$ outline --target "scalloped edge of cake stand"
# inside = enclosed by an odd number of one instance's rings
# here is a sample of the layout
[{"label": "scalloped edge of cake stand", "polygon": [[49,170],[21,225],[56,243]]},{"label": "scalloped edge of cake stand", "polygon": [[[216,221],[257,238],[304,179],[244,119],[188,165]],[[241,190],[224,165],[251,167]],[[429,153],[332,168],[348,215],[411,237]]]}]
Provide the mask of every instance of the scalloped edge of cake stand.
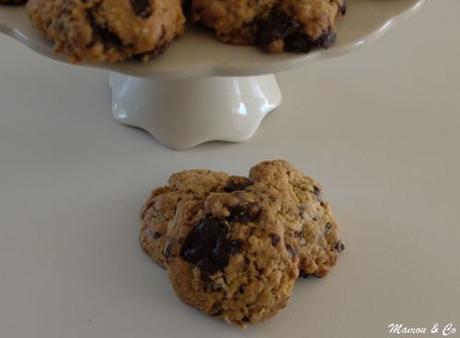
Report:
[{"label": "scalloped edge of cake stand", "polygon": [[112,93],[112,112],[115,120],[122,124],[143,129],[149,133],[158,141],[169,148],[177,150],[184,150],[205,142],[214,141],[242,142],[252,137],[267,114],[281,104],[282,97],[274,75],[265,75],[249,77],[205,77],[174,80],[168,79],[144,79],[122,75],[112,72],[109,75],[109,83]]}]

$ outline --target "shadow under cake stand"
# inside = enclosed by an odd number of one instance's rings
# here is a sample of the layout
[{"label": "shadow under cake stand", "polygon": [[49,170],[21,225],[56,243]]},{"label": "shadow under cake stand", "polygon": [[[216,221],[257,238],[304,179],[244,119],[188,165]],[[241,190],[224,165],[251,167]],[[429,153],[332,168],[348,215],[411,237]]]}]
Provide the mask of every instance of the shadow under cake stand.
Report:
[{"label": "shadow under cake stand", "polygon": [[[328,50],[318,50],[308,54],[282,54],[270,55],[260,52],[257,48],[226,45],[218,42],[206,32],[189,27],[184,36],[173,43],[164,54],[148,63],[128,62],[117,64],[79,64],[78,66],[103,68],[109,70],[109,83],[112,93],[112,110],[115,120],[122,124],[144,129],[165,146],[175,149],[186,149],[204,142],[216,140],[238,142],[246,140],[254,134],[265,116],[282,103],[282,97],[274,73],[303,66],[313,61],[344,55],[380,37],[397,22],[407,17],[421,7],[425,0],[348,0],[348,14],[339,20],[336,30],[338,37],[337,43]],[[2,7],[0,13],[0,31],[18,40],[37,52],[61,62],[67,62],[64,58],[53,53],[51,44],[31,27],[23,7]]]}]

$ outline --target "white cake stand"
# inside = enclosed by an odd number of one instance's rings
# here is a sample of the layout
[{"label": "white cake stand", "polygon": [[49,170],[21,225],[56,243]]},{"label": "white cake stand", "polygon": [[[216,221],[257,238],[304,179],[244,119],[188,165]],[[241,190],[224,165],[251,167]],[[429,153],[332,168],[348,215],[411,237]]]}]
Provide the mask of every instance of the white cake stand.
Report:
[{"label": "white cake stand", "polygon": [[[120,123],[144,129],[166,146],[175,149],[186,149],[201,143],[214,140],[240,142],[252,137],[265,115],[281,103],[282,97],[274,73],[302,66],[314,61],[346,54],[380,37],[398,21],[407,17],[421,7],[425,0],[348,0],[348,15],[337,24],[338,41],[332,48],[303,55],[289,54],[267,55],[252,47],[242,47],[226,45],[218,42],[208,33],[189,27],[184,37],[174,42],[166,53],[147,64],[128,62],[112,65],[99,65],[79,64],[79,66],[103,68],[109,70],[109,82],[112,92],[112,110],[114,118]],[[43,55],[65,63],[62,57],[54,54],[50,43],[34,30],[28,21],[23,7],[0,7],[0,31],[18,40]]]}]

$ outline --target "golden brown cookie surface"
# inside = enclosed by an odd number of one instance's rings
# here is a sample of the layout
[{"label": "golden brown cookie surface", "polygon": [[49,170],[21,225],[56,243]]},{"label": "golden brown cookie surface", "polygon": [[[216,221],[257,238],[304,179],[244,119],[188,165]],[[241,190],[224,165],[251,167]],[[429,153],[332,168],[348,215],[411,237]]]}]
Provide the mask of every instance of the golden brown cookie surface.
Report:
[{"label": "golden brown cookie surface", "polygon": [[177,295],[185,302],[210,315],[222,317],[228,322],[242,326],[269,318],[274,315],[288,303],[296,277],[325,277],[336,262],[338,255],[344,248],[338,237],[338,228],[329,204],[323,198],[321,188],[315,180],[304,175],[286,160],[263,161],[250,169],[249,178],[228,175],[224,173],[205,170],[189,170],[172,175],[167,186],[154,190],[143,209],[140,242],[145,252],[156,262],[168,270],[168,274]]},{"label": "golden brown cookie surface", "polygon": [[285,228],[276,206],[268,203],[257,192],[255,188],[250,191],[246,190],[209,194],[202,205],[192,200],[178,208],[176,222],[166,247],[168,266],[168,274],[177,295],[186,303],[210,315],[222,317],[228,322],[241,326],[270,318],[287,305],[295,282],[298,276],[298,258],[289,251],[284,240]]},{"label": "golden brown cookie surface", "polygon": [[323,278],[335,264],[339,253],[344,249],[343,245],[338,236],[338,227],[330,205],[323,197],[320,185],[313,179],[303,174],[288,162],[280,160],[262,162],[251,168],[249,178],[230,176],[222,172],[215,172],[207,170],[191,170],[178,173],[171,176],[168,186],[155,189],[147,201],[141,213],[141,222],[140,243],[146,253],[160,266],[165,267],[164,251],[168,230],[168,224],[174,221],[178,205],[187,201],[192,200],[203,204],[206,197],[212,192],[228,192],[246,189],[260,195],[268,203],[279,203],[286,229],[285,233],[286,241],[299,258],[300,277],[305,277],[310,275]]},{"label": "golden brown cookie surface", "polygon": [[330,205],[322,196],[322,190],[319,183],[302,173],[286,161],[277,160],[263,162],[251,168],[250,177],[255,182],[267,182],[276,187],[274,198],[280,198],[283,202],[282,211],[286,228],[286,241],[299,257],[300,276],[305,277],[311,275],[318,277],[324,277],[335,264],[339,253],[345,248],[338,237],[338,227]]},{"label": "golden brown cookie surface", "polygon": [[27,9],[32,23],[54,43],[56,52],[64,55],[73,62],[85,61],[90,62],[117,62],[132,57],[146,58],[161,53],[172,40],[183,33],[185,20],[183,14],[180,0],[32,0],[28,2]]},{"label": "golden brown cookie surface", "polygon": [[195,169],[181,172],[174,174],[170,177],[168,186],[158,188],[153,190],[141,212],[141,220],[140,243],[143,249],[156,263],[165,268],[166,264],[163,253],[168,230],[168,224],[174,219],[178,205],[191,200],[199,202],[203,200],[210,192],[223,190],[228,179],[228,174],[206,170]]}]

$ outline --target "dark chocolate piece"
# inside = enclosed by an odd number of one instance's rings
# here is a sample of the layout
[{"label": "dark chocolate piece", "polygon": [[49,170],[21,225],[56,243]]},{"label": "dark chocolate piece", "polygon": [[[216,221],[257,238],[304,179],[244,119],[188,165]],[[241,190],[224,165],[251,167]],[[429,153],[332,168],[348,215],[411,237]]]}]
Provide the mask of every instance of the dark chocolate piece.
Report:
[{"label": "dark chocolate piece", "polygon": [[210,275],[218,271],[224,270],[228,264],[230,256],[241,249],[242,242],[238,240],[231,240],[227,238],[229,224],[224,220],[211,217],[206,217],[203,221],[196,226],[190,233],[185,240],[180,252],[180,256],[187,262],[194,264],[204,272]]},{"label": "dark chocolate piece", "polygon": [[153,8],[152,8],[150,0],[130,0],[131,5],[135,14],[143,19],[146,19],[150,17],[153,13]]}]

